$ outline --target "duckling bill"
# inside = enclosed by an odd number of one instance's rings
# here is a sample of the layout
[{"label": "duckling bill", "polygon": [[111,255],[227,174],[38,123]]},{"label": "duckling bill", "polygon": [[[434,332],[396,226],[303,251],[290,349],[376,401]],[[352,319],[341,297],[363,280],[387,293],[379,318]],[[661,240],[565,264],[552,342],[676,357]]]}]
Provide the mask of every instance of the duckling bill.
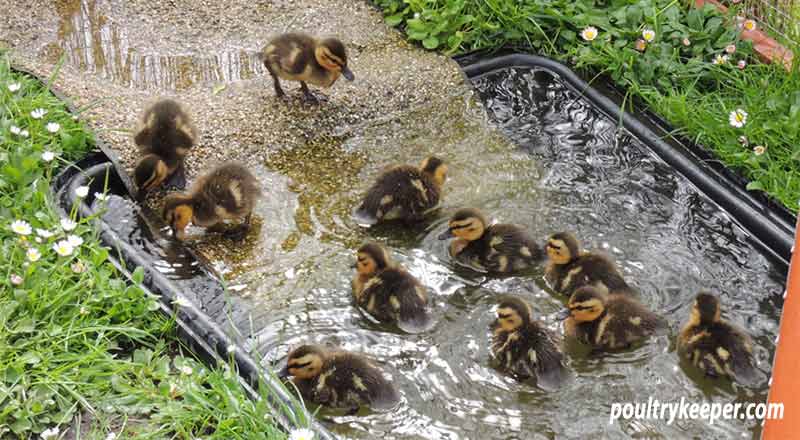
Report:
[{"label": "duckling bill", "polygon": [[141,122],[134,135],[134,141],[138,147],[142,156],[137,163],[134,172],[134,180],[139,190],[139,198],[160,185],[171,176],[177,180],[176,185],[182,188],[185,184],[184,160],[190,149],[195,145],[197,138],[197,132],[189,116],[176,101],[169,99],[164,99],[158,101],[146,109],[142,116]]},{"label": "duckling bill", "polygon": [[326,88],[331,87],[341,75],[349,81],[354,81],[354,76],[348,66],[348,59],[344,44],[336,38],[328,38],[320,40],[303,33],[286,33],[271,40],[263,49],[261,55],[264,65],[272,77],[276,95],[280,98],[285,99],[286,95],[281,86],[279,79],[294,81],[299,81],[305,100],[312,102],[317,102],[317,98],[309,90],[307,83]]},{"label": "duckling bill", "polygon": [[393,262],[385,248],[378,244],[367,244],[358,249],[356,266],[357,272],[352,282],[353,292],[356,303],[371,315],[380,321],[396,323],[401,330],[410,333],[419,333],[430,327],[430,317],[426,309],[428,300],[426,290],[418,280],[397,264]]},{"label": "duckling bill", "polygon": [[257,180],[242,164],[230,162],[220,165],[198,179],[187,193],[172,193],[165,198],[162,216],[172,230],[176,238],[181,239],[185,237],[185,228],[190,222],[200,227],[213,228],[224,228],[223,224],[227,221],[242,221],[239,229],[232,234],[232,238],[241,238],[250,229],[252,210],[262,193]]},{"label": "duckling bill", "polygon": [[283,377],[292,377],[292,381],[305,400],[333,408],[348,408],[355,411],[363,405],[379,410],[390,409],[400,401],[399,395],[391,382],[384,378],[382,371],[370,361],[361,355],[338,349],[330,349],[316,345],[304,345],[294,350],[289,354],[286,367],[280,374]]},{"label": "duckling bill", "polygon": [[607,256],[600,253],[590,252],[581,250],[580,244],[573,234],[566,232],[561,232],[551,235],[547,242],[546,249],[549,260],[545,270],[545,277],[549,285],[558,292],[570,296],[579,288],[588,285],[593,286],[607,293],[635,295],[635,291],[627,284],[618,269],[616,264]]},{"label": "duckling bill", "polygon": [[721,377],[730,378],[741,384],[748,386],[758,385],[759,375],[754,364],[753,345],[751,338],[744,330],[722,319],[719,299],[715,296],[701,291],[696,298],[692,308],[688,322],[683,328],[678,338],[678,351],[681,357],[710,377]]},{"label": "duckling bill", "polygon": [[555,391],[573,376],[566,366],[564,353],[557,342],[554,334],[533,319],[530,305],[518,297],[509,296],[501,299],[497,307],[497,318],[490,326],[492,333],[492,354],[503,369],[522,379],[533,377],[537,379],[538,386],[548,391]]}]

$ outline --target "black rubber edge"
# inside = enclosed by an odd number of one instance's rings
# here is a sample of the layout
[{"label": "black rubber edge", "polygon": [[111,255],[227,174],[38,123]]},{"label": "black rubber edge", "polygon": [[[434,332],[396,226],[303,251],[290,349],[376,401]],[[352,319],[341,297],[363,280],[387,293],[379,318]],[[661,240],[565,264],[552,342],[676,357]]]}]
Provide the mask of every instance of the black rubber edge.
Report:
[{"label": "black rubber edge", "polygon": [[551,59],[529,54],[512,54],[479,61],[463,66],[464,72],[470,80],[506,68],[535,68],[545,70],[556,76],[575,92],[588,100],[616,121],[621,121],[623,127],[655,152],[659,157],[685,177],[729,214],[737,224],[750,234],[754,242],[770,260],[781,264],[786,271],[791,257],[796,219],[786,209],[776,209],[772,203],[747,191],[734,179],[707,163],[687,146],[653,121],[642,120],[622,110],[616,102],[589,84],[567,66]]}]

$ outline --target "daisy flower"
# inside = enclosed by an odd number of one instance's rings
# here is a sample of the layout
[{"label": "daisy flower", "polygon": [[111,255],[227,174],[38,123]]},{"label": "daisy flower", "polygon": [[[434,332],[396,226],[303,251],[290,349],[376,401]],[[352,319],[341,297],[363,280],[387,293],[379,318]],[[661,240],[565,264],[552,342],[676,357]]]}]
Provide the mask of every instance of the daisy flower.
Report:
[{"label": "daisy flower", "polygon": [[729,121],[730,125],[734,127],[739,128],[743,127],[746,123],[748,114],[745,110],[741,109],[737,109],[729,113]]},{"label": "daisy flower", "polygon": [[53,245],[53,249],[58,255],[63,256],[68,256],[72,254],[74,250],[73,246],[66,240],[61,240]]},{"label": "daisy flower", "polygon": [[37,228],[36,230],[36,234],[40,237],[45,238],[49,238],[53,236],[55,234],[54,233],[48,230],[40,229]]},{"label": "daisy flower", "polygon": [[23,130],[20,132],[20,136],[24,138],[28,138],[29,136],[29,131],[27,130]]},{"label": "daisy flower", "polygon": [[738,140],[740,144],[745,145],[745,146],[749,145],[749,141],[747,137],[743,135],[741,136],[739,136]]},{"label": "daisy flower", "polygon": [[647,45],[646,41],[642,39],[637,39],[634,46],[636,50],[642,52],[646,49]]},{"label": "daisy flower", "polygon": [[598,29],[592,26],[589,26],[587,27],[581,31],[581,37],[586,41],[593,41],[598,35]]},{"label": "daisy flower", "polygon": [[19,127],[12,125],[9,129],[12,134],[16,135],[20,135],[22,130]]},{"label": "daisy flower", "polygon": [[291,431],[289,436],[289,440],[313,440],[315,436],[314,432],[312,430],[305,428],[296,429]]},{"label": "daisy flower", "polygon": [[48,132],[53,133],[54,133],[58,132],[60,128],[60,124],[53,122],[49,122],[51,123],[46,124],[46,128]]},{"label": "daisy flower", "polygon": [[84,315],[85,315],[89,314],[89,310],[84,306],[81,306],[79,310],[79,314]]},{"label": "daisy flower", "polygon": [[723,55],[717,54],[712,62],[712,63],[716,65],[720,65],[725,64],[728,60],[728,55]]},{"label": "daisy flower", "polygon": [[35,262],[37,261],[41,258],[41,254],[39,250],[35,248],[30,248],[26,251],[26,255],[27,259],[31,262]]},{"label": "daisy flower", "polygon": [[47,114],[47,110],[46,110],[42,108],[37,108],[30,112],[31,117],[35,119],[40,119],[45,115]]},{"label": "daisy flower", "polygon": [[741,70],[745,69],[747,65],[747,62],[744,60],[739,60],[737,63],[737,67]]},{"label": "daisy flower", "polygon": [[763,155],[766,151],[766,146],[760,145],[758,145],[753,148],[753,153],[757,156]]},{"label": "daisy flower", "polygon": [[73,273],[78,274],[80,274],[86,271],[86,267],[81,261],[77,261],[72,264],[71,265],[70,267]]},{"label": "daisy flower", "polygon": [[51,162],[55,157],[55,153],[51,151],[44,151],[41,156],[42,160],[44,160],[46,162]]},{"label": "daisy flower", "polygon": [[95,199],[101,202],[104,202],[108,200],[110,195],[98,192],[95,192],[94,195]]},{"label": "daisy flower", "polygon": [[642,32],[642,38],[647,42],[651,42],[655,39],[656,35],[655,31],[651,29],[644,29]]},{"label": "daisy flower", "polygon": [[756,23],[755,21],[751,19],[746,19],[742,24],[743,29],[747,30],[748,31],[754,31],[756,28]]},{"label": "daisy flower", "polygon": [[9,278],[9,279],[12,284],[13,285],[17,286],[21,285],[24,281],[24,279],[20,276],[16,274],[11,274]]},{"label": "daisy flower", "polygon": [[89,191],[89,187],[87,186],[80,186],[75,189],[75,193],[77,197],[81,198],[85,198],[88,195]]},{"label": "daisy flower", "polygon": [[19,83],[12,83],[8,85],[8,90],[13,93],[21,89],[21,84]]},{"label": "daisy flower", "polygon": [[31,234],[32,230],[31,225],[26,222],[22,220],[15,220],[10,226],[11,230],[17,234],[25,236]]},{"label": "daisy flower", "polygon": [[691,45],[691,42],[689,38],[683,38],[682,43],[683,45],[688,47],[689,46]]},{"label": "daisy flower", "polygon": [[67,242],[74,248],[76,248],[80,246],[84,243],[84,240],[79,236],[72,234],[67,237]]},{"label": "daisy flower", "polygon": [[736,52],[736,45],[734,44],[730,44],[725,47],[725,52],[729,54],[732,54]]},{"label": "daisy flower", "polygon": [[40,435],[41,440],[48,440],[54,438],[56,438],[60,433],[60,429],[57,427],[52,427],[54,428],[47,429],[41,432]]},{"label": "daisy flower", "polygon": [[65,231],[70,231],[74,230],[77,226],[77,223],[69,219],[62,219],[60,222],[61,228]]}]

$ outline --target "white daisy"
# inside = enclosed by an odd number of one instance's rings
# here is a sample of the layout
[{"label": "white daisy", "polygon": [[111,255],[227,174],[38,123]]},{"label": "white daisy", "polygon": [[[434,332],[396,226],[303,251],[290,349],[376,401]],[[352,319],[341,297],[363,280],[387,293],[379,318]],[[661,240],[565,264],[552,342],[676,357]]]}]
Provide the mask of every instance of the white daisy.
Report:
[{"label": "white daisy", "polygon": [[30,224],[22,220],[15,220],[10,226],[11,230],[17,234],[25,236],[31,234],[32,230]]},{"label": "white daisy", "polygon": [[53,236],[55,234],[54,233],[48,230],[40,229],[37,228],[36,230],[36,234],[41,237],[44,238],[49,238]]},{"label": "white daisy", "polygon": [[8,90],[13,93],[21,89],[21,84],[19,83],[12,83],[8,85]]},{"label": "white daisy", "polygon": [[44,430],[40,434],[40,436],[41,440],[48,440],[54,438],[58,436],[60,432],[60,430],[57,426],[52,428]]},{"label": "white daisy", "polygon": [[24,138],[28,138],[29,136],[29,131],[27,130],[23,130],[20,132],[20,136]]},{"label": "white daisy", "polygon": [[712,63],[716,65],[721,65],[727,63],[728,59],[728,55],[724,54],[717,54],[713,60]]},{"label": "white daisy", "polygon": [[31,262],[35,262],[39,260],[41,258],[41,254],[39,250],[35,248],[29,248],[26,253],[26,255],[27,259]]},{"label": "white daisy", "polygon": [[46,162],[51,162],[55,157],[55,153],[51,151],[44,151],[41,156],[42,160],[44,160]]},{"label": "white daisy", "polygon": [[12,134],[16,135],[20,135],[21,131],[21,128],[16,126],[12,125],[9,129]]},{"label": "white daisy", "polygon": [[58,255],[63,256],[68,256],[72,254],[74,250],[73,246],[66,240],[61,240],[53,245],[53,249]]},{"label": "white daisy", "polygon": [[46,110],[42,108],[38,108],[33,110],[30,114],[32,118],[37,119],[41,119],[43,116],[47,114],[47,110]]},{"label": "white daisy", "polygon": [[691,42],[689,38],[683,38],[682,43],[683,45],[688,47],[689,46],[691,45]]},{"label": "white daisy", "polygon": [[109,199],[109,195],[107,194],[96,192],[94,194],[95,199],[101,202],[104,202],[108,200]]},{"label": "white daisy", "polygon": [[67,237],[67,242],[74,248],[76,248],[80,246],[84,243],[84,240],[79,236],[72,234]]},{"label": "white daisy", "polygon": [[730,125],[734,127],[739,128],[743,127],[746,123],[748,114],[745,110],[741,109],[737,109],[729,113],[729,121]]},{"label": "white daisy", "polygon": [[62,219],[60,222],[61,228],[65,231],[70,231],[74,230],[77,226],[77,223],[69,219]]},{"label": "white daisy", "polygon": [[736,52],[736,45],[734,44],[730,44],[725,47],[725,52],[729,54],[732,54]]},{"label": "white daisy", "polygon": [[747,65],[747,62],[744,60],[739,60],[737,63],[737,67],[741,70],[745,69]]},{"label": "white daisy", "polygon": [[60,128],[60,124],[53,122],[49,122],[51,123],[46,124],[46,128],[48,132],[53,133],[54,133],[58,132]]},{"label": "white daisy", "polygon": [[88,195],[89,191],[89,187],[87,186],[80,186],[75,189],[75,194],[80,198],[84,198]]},{"label": "white daisy", "polygon": [[742,27],[746,30],[750,31],[754,31],[756,28],[756,23],[755,21],[751,19],[747,19],[742,23]]},{"label": "white daisy", "polygon": [[753,151],[756,156],[764,155],[762,154],[764,154],[766,150],[766,146],[760,145],[758,145],[753,148]]},{"label": "white daisy", "polygon": [[289,436],[289,440],[313,440],[315,435],[313,431],[309,429],[305,428],[296,429],[291,431]]},{"label": "white daisy", "polygon": [[21,285],[24,281],[24,279],[20,276],[16,274],[11,274],[9,278],[10,282],[14,285],[17,286]]},{"label": "white daisy", "polygon": [[651,29],[644,29],[642,32],[642,36],[645,41],[647,42],[651,42],[655,39],[656,35],[655,31]]},{"label": "white daisy", "polygon": [[588,26],[581,31],[581,37],[586,41],[593,41],[598,35],[598,29],[592,26]]},{"label": "white daisy", "polygon": [[80,274],[86,271],[86,267],[81,261],[77,261],[73,263],[70,267],[73,273]]}]

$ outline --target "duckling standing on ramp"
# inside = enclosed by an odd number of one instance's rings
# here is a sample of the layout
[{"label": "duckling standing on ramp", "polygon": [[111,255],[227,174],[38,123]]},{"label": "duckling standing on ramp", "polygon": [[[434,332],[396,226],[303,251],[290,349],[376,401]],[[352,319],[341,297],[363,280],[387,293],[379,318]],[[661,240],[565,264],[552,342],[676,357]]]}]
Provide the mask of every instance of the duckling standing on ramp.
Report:
[{"label": "duckling standing on ramp", "polygon": [[261,59],[272,77],[276,94],[279,98],[286,99],[286,95],[280,84],[279,78],[291,81],[299,81],[305,99],[312,103],[317,103],[318,99],[308,88],[307,83],[326,88],[331,87],[341,75],[349,81],[354,81],[354,76],[349,68],[345,46],[341,41],[335,38],[329,38],[318,40],[309,35],[301,33],[286,33],[271,40],[263,49],[261,53]]},{"label": "duckling standing on ramp", "polygon": [[375,182],[369,189],[362,202],[352,215],[360,224],[371,225],[385,221],[399,220],[408,223],[421,221],[427,213],[438,206],[441,196],[442,187],[446,179],[447,173],[447,166],[442,159],[432,156],[423,160],[419,168],[407,165],[401,165],[390,168],[379,175]]},{"label": "duckling standing on ramp", "polygon": [[184,230],[189,222],[201,227],[222,228],[225,221],[243,221],[238,229],[230,233],[231,238],[240,239],[246,234],[250,227],[252,211],[262,193],[257,180],[243,165],[236,163],[225,163],[198,178],[187,193],[172,193],[165,198],[163,210],[163,218],[170,226],[175,237],[182,240],[185,236]]},{"label": "duckling standing on ramp", "polygon": [[635,295],[635,291],[626,283],[614,262],[607,256],[600,253],[590,252],[581,250],[579,242],[572,233],[564,232],[552,234],[546,245],[546,250],[549,260],[545,273],[545,278],[550,286],[558,292],[570,296],[579,288],[588,285],[593,286],[607,293]]},{"label": "duckling standing on ramp", "polygon": [[185,185],[185,177],[184,160],[188,152],[197,141],[197,132],[188,115],[175,100],[165,99],[158,101],[146,109],[142,116],[141,122],[134,135],[134,140],[143,156],[137,163],[134,173],[134,179],[139,191],[138,197],[140,198],[172,176],[177,179],[176,186],[182,189]]}]

